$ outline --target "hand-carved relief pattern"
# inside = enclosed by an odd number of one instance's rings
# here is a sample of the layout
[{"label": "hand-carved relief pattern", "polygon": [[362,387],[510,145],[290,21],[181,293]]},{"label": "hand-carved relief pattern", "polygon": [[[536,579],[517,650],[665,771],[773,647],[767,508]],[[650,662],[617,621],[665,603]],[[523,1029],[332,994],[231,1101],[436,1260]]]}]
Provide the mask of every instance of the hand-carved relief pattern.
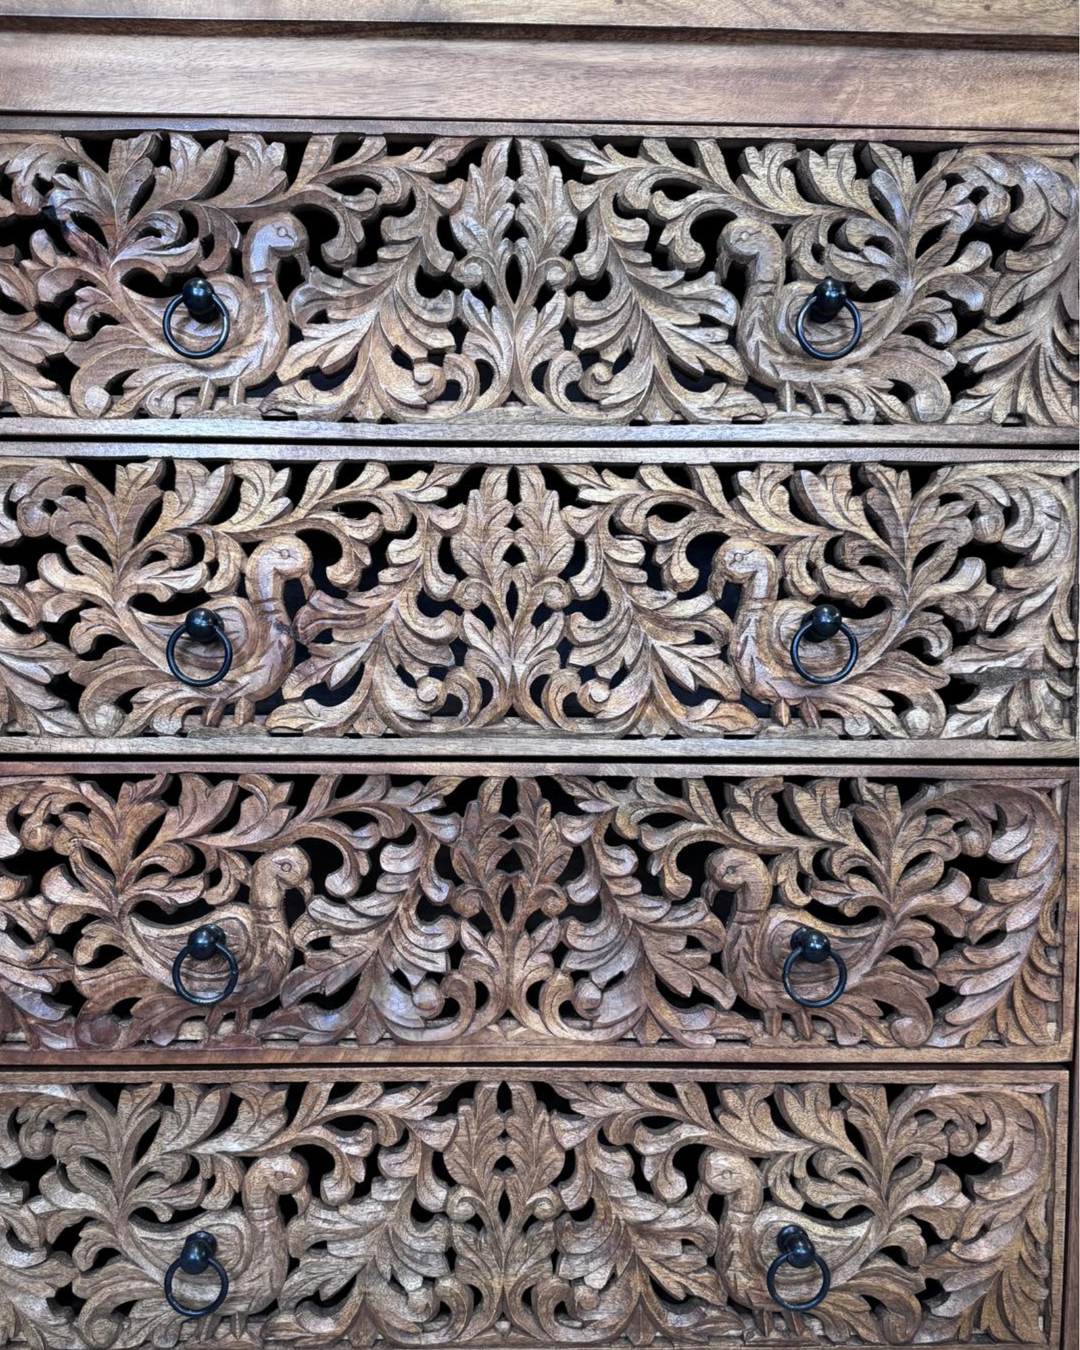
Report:
[{"label": "hand-carved relief pattern", "polygon": [[[926,471],[872,464],[797,469],[773,463],[730,474],[711,468],[487,467],[327,463],[290,469],[250,460],[214,467],[187,460],[122,463],[0,461],[0,727],[8,734],[128,736],[221,730],[341,736],[513,730],[640,736],[990,737],[1029,740],[1067,740],[1074,725],[1074,581],[1076,518],[1071,469],[1052,465],[950,465]],[[810,607],[826,598],[841,607],[861,643],[858,665],[840,684],[811,686],[791,666],[790,640]],[[179,682],[167,669],[165,640],[189,609],[207,603],[219,612],[236,652],[227,678],[201,690]],[[185,642],[185,663],[195,673],[216,670],[219,651]],[[838,636],[814,654],[822,669],[842,663],[847,641]]]},{"label": "hand-carved relief pattern", "polygon": [[[711,140],[671,142],[627,133],[625,138],[411,138],[324,134],[286,142],[249,133],[220,136],[158,131],[86,141],[46,132],[0,134],[0,410],[15,415],[110,417],[200,415],[371,421],[441,420],[500,409],[509,417],[619,423],[786,421],[1072,425],[1077,421],[1077,185],[1075,160],[1051,148],[966,146],[916,158],[889,144],[836,143],[819,150],[784,141],[728,149]],[[197,272],[211,279],[233,317],[233,338],[218,355],[199,362],[176,356],[160,333],[165,300]],[[831,364],[805,356],[793,335],[796,314],[825,274],[844,280],[864,313],[864,337],[851,356]],[[205,328],[179,319],[180,334],[191,346],[205,345]]]},{"label": "hand-carved relief pattern", "polygon": [[[652,1346],[781,1343],[907,1344],[1049,1344],[1047,1235],[1054,1173],[1055,1088],[1045,1084],[814,1082],[792,1086],[676,1074],[660,1084],[633,1070],[616,1083],[577,1074],[480,1076],[443,1071],[416,1082],[393,1074],[342,1082],[129,1083],[111,1090],[27,1081],[0,1086],[5,1148],[0,1163],[0,1345],[123,1350],[188,1342],[318,1350],[381,1345]],[[170,1311],[161,1292],[164,1272],[195,1225],[213,1232],[232,1287],[223,1310],[196,1328]],[[832,1269],[832,1291],[810,1315],[784,1314],[770,1301],[764,1280],[779,1228],[800,1221]],[[806,1297],[817,1274],[788,1277],[793,1297]]]},{"label": "hand-carved relief pattern", "polygon": [[[741,1042],[766,1052],[831,1047],[924,1050],[955,1058],[976,1049],[1060,1046],[1062,1030],[1065,839],[1061,791],[987,782],[932,782],[908,789],[869,779],[688,778],[671,789],[646,778],[619,783],[586,777],[399,780],[248,774],[217,779],[186,773],[105,783],[62,776],[0,780],[0,807],[7,823],[0,937],[0,1029],[9,1045],[54,1049],[195,1045],[222,1051],[284,1040],[309,1044],[532,1047],[570,1058],[583,1045],[678,1047],[712,1063],[716,1046]],[[213,1008],[193,1007],[173,992],[169,969],[192,928],[209,917],[222,928],[242,971],[235,995]],[[848,966],[848,987],[838,1002],[810,1013],[785,995],[780,975],[794,928],[807,922],[827,935]],[[821,998],[836,974],[832,964],[799,972],[806,997]],[[189,984],[221,985],[220,971],[190,965]]]}]

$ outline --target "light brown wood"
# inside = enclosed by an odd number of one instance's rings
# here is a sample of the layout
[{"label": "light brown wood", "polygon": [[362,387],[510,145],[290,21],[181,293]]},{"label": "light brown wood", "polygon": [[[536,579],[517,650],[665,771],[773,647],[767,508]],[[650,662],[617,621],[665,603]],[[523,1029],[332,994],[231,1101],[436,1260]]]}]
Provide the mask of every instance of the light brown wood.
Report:
[{"label": "light brown wood", "polygon": [[[780,39],[766,44],[720,38],[583,38],[574,40],[483,38],[448,43],[443,36],[232,36],[107,34],[67,30],[47,34],[0,25],[5,64],[0,109],[9,112],[252,116],[546,119],[664,122],[684,120],[814,126],[900,123],[930,129],[955,126],[991,129],[1070,131],[1077,124],[1077,59],[1071,51],[997,51],[969,47],[897,45],[834,46]],[[918,89],[912,87],[914,53],[918,53]]]},{"label": "light brown wood", "polygon": [[[671,462],[710,462],[719,455],[725,462],[775,460],[817,461],[838,456],[852,463],[880,457],[882,447],[915,448],[931,454],[945,442],[957,461],[977,461],[1003,453],[1035,463],[1055,454],[1053,449],[1076,440],[1072,428],[985,424],[841,424],[813,419],[759,423],[672,423],[659,429],[643,424],[591,424],[524,419],[501,421],[497,427],[498,445],[489,443],[493,430],[489,419],[466,416],[450,421],[387,423],[261,420],[256,428],[229,417],[155,419],[152,432],[160,452],[175,458],[196,458],[208,454],[205,442],[228,443],[229,457],[258,458],[267,454],[267,444],[291,458],[355,458],[358,453],[378,457],[394,446],[406,457],[417,455],[415,448],[439,445],[444,453],[463,462],[475,462],[474,443],[483,442],[492,462],[521,459],[521,452],[506,447],[526,445],[539,448],[546,457],[580,445],[579,456],[594,457],[597,445],[608,455],[640,458],[656,452],[658,442]],[[0,454],[6,451],[4,443],[34,436],[34,454],[69,455],[74,444],[82,456],[114,455],[120,438],[147,445],[147,423],[140,419],[0,417]]]},{"label": "light brown wood", "polygon": [[[402,780],[403,765],[376,775],[154,772],[0,775],[0,811],[8,826],[0,856],[19,881],[5,889],[0,927],[0,1041],[6,1056],[162,1050],[225,1063],[238,1050],[336,1046],[362,1060],[373,1045],[421,1060],[428,1055],[561,1059],[643,1053],[710,1064],[719,1048],[773,1061],[892,1052],[896,1058],[1062,1060],[1070,1051],[1076,954],[1068,945],[1079,897],[1065,888],[1067,777],[1047,787],[931,772],[914,796],[866,771],[815,777],[669,770],[670,780],[506,768],[489,780],[463,770]],[[191,1006],[174,991],[172,970],[196,923],[216,923],[241,972],[235,993],[208,1007]],[[808,926],[831,942],[847,973],[843,992],[830,1006],[808,1011],[785,993],[781,975],[795,932]],[[822,999],[836,984],[840,967],[831,959],[820,967],[797,961],[790,978],[802,998]],[[184,959],[180,978],[201,998],[222,993],[225,965]],[[150,896],[164,923],[141,914]],[[63,859],[43,873],[37,854]]]},{"label": "light brown wood", "polygon": [[[10,1350],[357,1350],[361,1346],[561,1350],[811,1345],[1072,1350],[1076,1335],[1076,976],[1080,897],[1075,721],[1077,68],[1075,3],[824,0],[534,0],[221,0],[0,0],[0,148],[0,282],[0,750],[21,757],[0,769],[0,1247],[0,1344]],[[158,333],[165,300],[199,271],[220,285],[235,320],[230,349],[198,370],[165,354]],[[793,687],[786,647],[799,612],[838,599],[863,641],[856,674],[836,687]],[[867,324],[855,357],[830,365],[801,356],[790,329],[799,304],[826,271],[850,283]],[[180,691],[163,672],[163,639],[198,602],[221,608],[238,653],[223,687]],[[166,1308],[162,1276],[196,1228],[211,1229],[233,1284],[221,1316],[187,1322]],[[783,1223],[802,1222],[834,1273],[829,1297],[807,1317],[780,1313],[764,1281]],[[216,1007],[180,1005],[170,967],[197,925],[216,919],[240,965],[237,991]],[[840,998],[812,1013],[784,994],[781,972],[797,925],[824,933],[849,970]],[[822,994],[836,969],[798,961],[794,988]],[[189,987],[219,989],[223,965],[185,961]],[[176,1286],[195,1305],[215,1288],[206,1273]],[[183,642],[182,668],[209,670],[210,653]],[[786,1271],[781,1289],[811,1293],[816,1275]]]},{"label": "light brown wood", "polygon": [[[599,139],[435,137],[398,149],[379,136],[310,135],[288,163],[285,141],[243,132],[204,143],[185,133],[139,133],[99,146],[55,133],[0,133],[12,214],[30,238],[28,250],[3,249],[0,286],[15,310],[0,317],[0,406],[23,418],[244,417],[367,423],[484,419],[493,433],[504,423],[571,425],[701,423],[1010,425],[1075,428],[1077,417],[1075,270],[1077,196],[1075,163],[1060,153],[970,146],[944,149],[926,167],[887,143],[830,145],[821,152],[778,140],[726,151],[714,141],[643,140],[633,151]],[[232,326],[222,350],[198,361],[174,350],[162,329],[168,297],[199,271],[212,281]],[[863,335],[842,361],[802,351],[797,330],[817,285],[827,276],[852,287]],[[171,336],[193,352],[207,347],[207,327],[180,310],[171,319]],[[852,330],[854,310],[813,329],[818,348],[834,353]],[[322,219],[333,236],[313,250],[308,231]],[[161,294],[145,294],[147,273]]]},{"label": "light brown wood", "polygon": [[133,20],[156,24],[183,22],[222,24],[330,24],[355,27],[391,24],[604,27],[674,29],[829,32],[841,36],[862,33],[898,33],[920,36],[1075,37],[1078,9],[1073,0],[1014,0],[1008,4],[989,4],[982,0],[848,0],[838,5],[832,0],[597,0],[585,7],[576,0],[361,0],[169,0],[0,0],[0,18],[108,21]]},{"label": "light brown wood", "polygon": [[[763,746],[817,734],[823,742],[975,740],[1070,743],[1075,735],[1073,591],[1077,539],[1072,466],[943,464],[919,487],[906,467],[835,464],[799,469],[777,463],[726,475],[713,466],[466,466],[330,462],[292,471],[263,461],[94,463],[0,459],[5,551],[35,540],[33,568],[9,574],[3,605],[11,623],[0,637],[4,734],[54,738],[207,735],[242,749],[258,734],[280,753],[282,736],[412,737],[487,733],[517,753],[556,754],[549,737],[604,737],[757,738]],[[165,645],[188,610],[210,604],[232,645],[232,663],[218,683],[196,688],[169,672]],[[857,638],[859,657],[846,679],[817,685],[796,673],[791,643],[812,607],[828,599],[850,619],[850,634],[802,648],[811,672],[837,672]],[[177,660],[192,678],[208,678],[222,662],[219,647],[182,638]],[[986,548],[1007,549],[1008,570],[985,563]]]},{"label": "light brown wood", "polygon": [[[824,1334],[866,1346],[901,1343],[1049,1345],[1060,1337],[1065,1075],[878,1075],[852,1070],[778,1085],[771,1074],[629,1070],[614,1084],[584,1070],[432,1071],[421,1078],[388,1071],[254,1075],[101,1075],[101,1091],[73,1079],[5,1074],[0,1091],[9,1142],[0,1173],[14,1201],[3,1212],[20,1254],[0,1292],[15,1337],[76,1348],[178,1336],[181,1324],[162,1299],[162,1279],[189,1231],[211,1231],[232,1284],[225,1308],[204,1330],[242,1328],[244,1346],[393,1344],[474,1345],[495,1321],[504,1345],[637,1345],[648,1332],[679,1346],[804,1341]],[[831,1271],[832,1287],[820,1309],[795,1323],[777,1309],[764,1284],[781,1226],[799,1222]],[[196,1306],[216,1288],[213,1275],[178,1281],[177,1292]],[[787,1272],[777,1282],[790,1298],[810,1295],[816,1275]],[[85,1234],[69,1257],[61,1238],[84,1224],[101,1256],[90,1268]]]}]

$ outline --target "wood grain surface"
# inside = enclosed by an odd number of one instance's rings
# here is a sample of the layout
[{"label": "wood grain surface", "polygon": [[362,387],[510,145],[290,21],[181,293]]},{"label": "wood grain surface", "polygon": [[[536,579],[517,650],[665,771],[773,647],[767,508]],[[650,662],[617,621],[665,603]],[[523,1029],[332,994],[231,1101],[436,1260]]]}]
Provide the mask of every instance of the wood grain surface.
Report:
[{"label": "wood grain surface", "polygon": [[[196,1227],[212,1232],[231,1286],[227,1303],[204,1329],[243,1327],[244,1346],[391,1344],[535,1346],[638,1345],[644,1340],[678,1346],[804,1342],[824,1336],[851,1345],[1056,1345],[1060,1336],[1066,1132],[1065,1074],[808,1071],[795,1086],[752,1071],[621,1070],[617,1081],[582,1069],[478,1070],[384,1070],[171,1074],[167,1083],[141,1072],[79,1076],[2,1075],[0,1097],[7,1140],[0,1178],[14,1201],[0,1212],[20,1258],[0,1292],[14,1337],[72,1348],[176,1339],[183,1325],[161,1296],[165,1271]],[[780,1312],[765,1286],[780,1227],[800,1223],[831,1273],[832,1287],[819,1309],[798,1320]],[[189,1307],[204,1303],[217,1286],[209,1273],[174,1286]],[[779,1285],[790,1298],[810,1296],[820,1274],[781,1273]]]},{"label": "wood grain surface", "polygon": [[[79,738],[211,736],[241,750],[256,735],[277,753],[296,753],[309,736],[379,741],[493,734],[492,744],[551,755],[551,737],[586,745],[609,737],[758,742],[758,749],[818,735],[822,747],[893,740],[918,753],[931,741],[1031,742],[1060,749],[1075,737],[1075,634],[1071,612],[1076,551],[1075,471],[1068,464],[945,464],[928,474],[886,464],[761,465],[731,473],[710,465],[467,465],[340,461],[291,466],[262,462],[1,460],[4,533],[0,549],[10,584],[1,592],[2,729],[7,736],[53,737],[56,750]],[[828,601],[847,619],[846,632],[802,648],[809,675],[798,670],[792,647],[813,606]],[[211,607],[231,645],[231,660],[215,683],[221,648],[178,635],[186,612]],[[837,675],[858,644],[853,669]]]},{"label": "wood grain surface", "polygon": [[[362,1062],[374,1046],[390,1059],[668,1059],[710,1064],[717,1054],[771,1062],[853,1057],[953,1061],[1062,1061],[1069,1053],[1074,1015],[1076,897],[1067,825],[1076,778],[926,773],[921,787],[864,768],[825,775],[671,769],[610,779],[590,772],[504,766],[490,777],[457,765],[430,776],[393,762],[377,773],[207,770],[55,772],[0,777],[0,809],[8,826],[0,853],[11,876],[0,923],[0,1048],[7,1059],[81,1060],[92,1052],[226,1062],[237,1052],[293,1050],[314,1061],[328,1048]],[[236,990],[225,996],[225,961],[180,957],[196,924],[214,923],[240,970]],[[783,978],[795,934],[811,928],[836,954],[818,967],[798,958]],[[183,1001],[176,978],[197,997],[219,1000],[203,1007]],[[833,1003],[811,1010],[795,999],[821,1000],[840,989]]]},{"label": "wood grain surface", "polygon": [[585,7],[576,0],[363,0],[225,0],[0,0],[0,17],[65,21],[134,21],[157,26],[165,23],[254,24],[315,24],[356,27],[401,24],[476,25],[667,29],[782,31],[835,34],[838,40],[853,34],[894,33],[931,37],[968,36],[1008,39],[1017,44],[1032,38],[1074,38],[1078,11],[1074,0],[1016,0],[1012,3],[991,5],[982,0],[817,0],[597,0]]},{"label": "wood grain surface", "polygon": [[6,112],[155,115],[546,119],[557,109],[560,119],[802,125],[958,127],[1023,130],[1074,130],[1077,122],[1077,58],[1070,50],[985,50],[974,47],[812,43],[781,38],[765,43],[722,37],[591,37],[574,40],[479,38],[451,42],[436,36],[295,36],[99,33],[62,28],[47,35],[11,23],[0,31],[5,63],[0,108]]}]

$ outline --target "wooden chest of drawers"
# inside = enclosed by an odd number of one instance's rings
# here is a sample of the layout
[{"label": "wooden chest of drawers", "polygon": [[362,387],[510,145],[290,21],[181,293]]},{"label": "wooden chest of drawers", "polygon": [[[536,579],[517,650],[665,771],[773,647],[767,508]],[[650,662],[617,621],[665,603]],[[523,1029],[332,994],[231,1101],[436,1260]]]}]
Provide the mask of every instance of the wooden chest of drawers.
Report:
[{"label": "wooden chest of drawers", "polygon": [[845,35],[821,6],[604,4],[587,16],[566,3],[316,4],[54,6],[0,3],[0,588],[0,1346],[5,1350],[279,1350],[937,1346],[1061,1350],[1075,1342],[1077,867],[1077,156],[1069,9],[1036,4],[990,21],[968,4],[847,6]]}]

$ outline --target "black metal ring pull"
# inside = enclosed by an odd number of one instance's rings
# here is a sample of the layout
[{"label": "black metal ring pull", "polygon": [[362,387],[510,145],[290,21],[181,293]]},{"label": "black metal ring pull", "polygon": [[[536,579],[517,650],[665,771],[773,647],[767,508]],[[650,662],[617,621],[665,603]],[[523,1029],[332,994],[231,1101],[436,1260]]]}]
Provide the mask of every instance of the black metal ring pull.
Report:
[{"label": "black metal ring pull", "polygon": [[[815,607],[807,614],[794,637],[791,646],[791,658],[797,672],[803,679],[816,684],[832,684],[845,678],[852,672],[858,657],[858,641],[854,633],[844,622],[835,606],[824,604]],[[831,674],[815,674],[806,669],[801,659],[800,651],[804,641],[819,642],[832,638],[839,633],[846,637],[849,647],[848,658],[841,669]]]},{"label": "black metal ring pull", "polygon": [[[831,1274],[827,1263],[816,1251],[813,1243],[804,1229],[800,1225],[791,1224],[782,1228],[777,1235],[777,1246],[780,1252],[767,1270],[766,1281],[770,1296],[780,1307],[793,1312],[806,1312],[818,1306],[826,1297],[831,1287]],[[821,1275],[821,1284],[816,1293],[808,1300],[801,1302],[789,1302],[777,1292],[776,1277],[781,1268],[786,1264],[797,1270],[803,1270],[816,1263]]]},{"label": "black metal ring pull", "polygon": [[[796,323],[796,336],[804,352],[818,360],[833,361],[848,355],[856,346],[862,336],[862,321],[858,310],[848,296],[844,283],[826,276],[815,288],[799,312]],[[841,348],[830,351],[824,351],[814,346],[806,336],[805,327],[808,320],[822,324],[830,322],[845,308],[853,320],[853,331],[847,343]]]},{"label": "black metal ring pull", "polygon": [[[790,939],[791,951],[784,964],[782,975],[785,990],[794,1001],[806,1008],[822,1008],[830,1005],[842,995],[846,987],[847,977],[846,964],[841,956],[832,950],[828,936],[809,927],[801,926],[794,930]],[[798,994],[792,986],[791,975],[796,962],[801,958],[813,965],[821,964],[831,957],[836,966],[838,974],[834,987],[830,993],[822,998],[814,1000]]]},{"label": "black metal ring pull", "polygon": [[[177,954],[172,966],[172,978],[175,990],[183,998],[193,1004],[206,1006],[216,1004],[228,998],[234,991],[238,978],[238,963],[227,945],[224,932],[219,926],[211,924],[198,927],[189,936],[186,947]],[[223,988],[217,992],[206,994],[196,994],[183,983],[182,966],[186,959],[202,962],[210,959],[216,955],[223,957],[228,965],[228,978]]]},{"label": "black metal ring pull", "polygon": [[[189,613],[183,622],[171,634],[166,647],[166,658],[169,669],[173,676],[189,686],[203,687],[215,684],[225,677],[230,668],[233,654],[232,647],[219,616],[208,608],[197,608]],[[200,643],[215,640],[223,647],[223,660],[218,670],[206,678],[197,678],[184,674],[176,664],[175,651],[178,642],[182,635]]]},{"label": "black metal ring pull", "polygon": [[[204,359],[218,353],[228,340],[230,329],[230,319],[228,311],[209,281],[197,276],[185,282],[179,295],[170,300],[163,315],[163,332],[166,340],[175,352],[189,359]],[[216,312],[220,320],[221,330],[214,342],[205,348],[191,349],[180,344],[172,332],[172,323],[175,312],[182,303],[194,319],[207,323]]]},{"label": "black metal ring pull", "polygon": [[[217,1243],[213,1234],[203,1231],[197,1231],[186,1238],[180,1256],[169,1266],[164,1278],[164,1290],[167,1301],[173,1310],[185,1317],[198,1318],[205,1317],[218,1310],[226,1299],[229,1289],[229,1279],[225,1270],[215,1256]],[[179,1270],[190,1277],[201,1274],[208,1269],[213,1270],[218,1279],[219,1287],[217,1294],[209,1303],[195,1308],[188,1307],[178,1301],[173,1292],[173,1280]]]}]

